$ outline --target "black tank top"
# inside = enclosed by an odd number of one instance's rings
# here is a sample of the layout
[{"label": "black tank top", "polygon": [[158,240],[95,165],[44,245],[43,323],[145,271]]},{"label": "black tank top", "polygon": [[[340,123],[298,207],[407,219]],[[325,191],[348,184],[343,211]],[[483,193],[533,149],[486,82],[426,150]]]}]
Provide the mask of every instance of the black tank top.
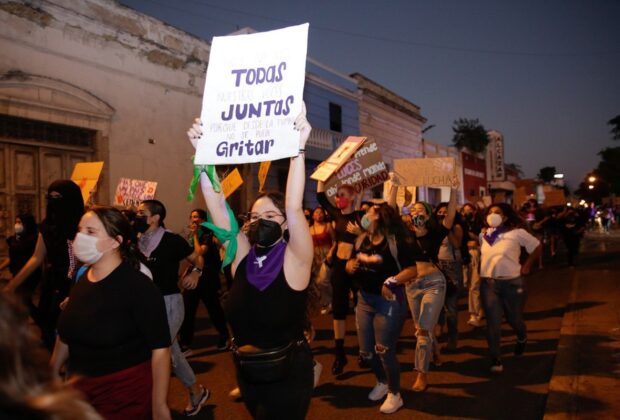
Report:
[{"label": "black tank top", "polygon": [[240,263],[236,270],[231,290],[227,299],[224,304],[224,309],[236,343],[239,346],[250,344],[263,349],[276,347],[286,344],[291,341],[302,339],[306,316],[307,288],[302,291],[296,291],[290,288],[281,269],[276,279],[262,292],[248,282],[246,268],[247,255]]}]

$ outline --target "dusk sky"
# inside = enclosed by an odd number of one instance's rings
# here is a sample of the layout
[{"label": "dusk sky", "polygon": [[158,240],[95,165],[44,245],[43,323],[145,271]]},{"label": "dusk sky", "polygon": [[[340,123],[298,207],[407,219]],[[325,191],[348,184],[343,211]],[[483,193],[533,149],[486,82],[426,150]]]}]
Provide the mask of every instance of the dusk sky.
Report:
[{"label": "dusk sky", "polygon": [[421,107],[422,115],[434,126],[426,135],[429,140],[442,144],[451,145],[453,121],[459,117],[478,118],[486,128],[499,130],[505,136],[505,161],[521,165],[527,177],[534,177],[542,166],[554,166],[566,175],[570,189],[576,188],[587,172],[599,162],[598,151],[607,146],[620,146],[620,141],[613,142],[607,121],[620,113],[620,0],[570,1],[566,0],[466,1],[314,0],[310,1],[276,0],[121,0],[121,3],[209,41],[215,36],[225,35],[245,26],[264,31],[306,22],[310,23],[308,55],[345,74],[359,72]]}]

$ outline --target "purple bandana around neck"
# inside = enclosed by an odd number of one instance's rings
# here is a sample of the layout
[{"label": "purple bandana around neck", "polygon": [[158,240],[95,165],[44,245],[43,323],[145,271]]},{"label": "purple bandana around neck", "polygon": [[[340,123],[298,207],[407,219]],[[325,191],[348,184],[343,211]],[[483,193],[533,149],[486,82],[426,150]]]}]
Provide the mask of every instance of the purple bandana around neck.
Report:
[{"label": "purple bandana around neck", "polygon": [[504,226],[500,226],[496,228],[489,228],[485,234],[484,233],[483,237],[490,246],[493,246],[496,241],[501,233],[503,233],[507,230]]},{"label": "purple bandana around neck", "polygon": [[270,251],[261,256],[257,256],[255,245],[250,249],[246,261],[246,269],[248,282],[262,292],[274,282],[283,266],[284,256],[287,243],[283,240],[274,245]]}]

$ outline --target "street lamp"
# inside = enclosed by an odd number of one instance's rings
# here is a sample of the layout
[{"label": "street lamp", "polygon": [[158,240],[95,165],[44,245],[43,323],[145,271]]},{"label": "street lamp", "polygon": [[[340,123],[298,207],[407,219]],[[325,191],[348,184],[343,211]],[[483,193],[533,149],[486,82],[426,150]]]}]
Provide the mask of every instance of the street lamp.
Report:
[{"label": "street lamp", "polygon": [[588,189],[590,190],[594,189],[594,185],[588,185]]},{"label": "street lamp", "polygon": [[[588,180],[591,184],[592,183],[596,181],[596,177],[594,176],[589,176]],[[590,189],[592,189],[591,187]]]}]

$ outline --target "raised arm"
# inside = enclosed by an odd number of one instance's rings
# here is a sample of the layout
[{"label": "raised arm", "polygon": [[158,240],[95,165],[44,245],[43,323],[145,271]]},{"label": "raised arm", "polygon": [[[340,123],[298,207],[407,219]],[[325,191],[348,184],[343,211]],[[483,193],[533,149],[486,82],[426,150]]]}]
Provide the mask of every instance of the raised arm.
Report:
[{"label": "raised arm", "polygon": [[304,148],[311,131],[311,127],[306,118],[306,112],[305,105],[302,105],[302,112],[295,121],[295,127],[300,133],[300,152],[298,156],[291,158],[286,188],[285,207],[288,228],[290,236],[284,259],[284,272],[288,283],[295,290],[303,290],[308,286],[313,256],[313,245],[308,225],[304,215],[302,206],[305,182],[305,159]]},{"label": "raised arm", "polygon": [[44,260],[46,255],[46,247],[42,235],[39,233],[37,241],[33,255],[30,258],[22,268],[11,280],[5,287],[4,290],[8,292],[14,291],[23,281],[39,267],[40,267]]},{"label": "raised arm", "polygon": [[[224,195],[221,191],[216,193],[211,182],[205,173],[201,172],[200,179],[201,189],[210,215],[214,224],[218,227],[225,230],[230,231],[231,227],[231,223]],[[246,237],[243,233],[239,232],[237,236],[237,249],[235,258],[232,264],[232,270],[233,276],[239,262],[246,256],[250,249],[250,245]],[[202,124],[200,119],[196,119],[194,124],[190,129],[187,134],[191,143],[195,148],[198,140],[202,135]],[[228,248],[229,240],[222,244],[224,248]]]},{"label": "raised arm", "polygon": [[452,228],[454,221],[456,213],[456,208],[457,206],[456,201],[457,189],[453,187],[450,192],[450,198],[448,204],[447,210],[447,214],[443,221],[444,227],[449,230]]}]

